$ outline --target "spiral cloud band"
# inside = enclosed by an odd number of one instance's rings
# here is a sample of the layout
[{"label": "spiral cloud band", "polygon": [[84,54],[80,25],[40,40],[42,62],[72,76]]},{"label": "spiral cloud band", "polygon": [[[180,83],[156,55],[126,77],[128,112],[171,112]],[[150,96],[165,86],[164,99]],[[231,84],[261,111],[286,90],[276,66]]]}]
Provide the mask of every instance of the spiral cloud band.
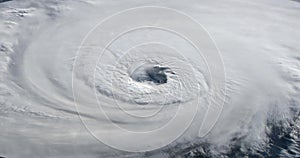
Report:
[{"label": "spiral cloud band", "polygon": [[[220,115],[225,97],[225,73],[221,57],[213,41],[201,25],[185,14],[169,8],[149,6],[129,9],[113,15],[101,22],[90,31],[82,42],[75,59],[73,70],[73,92],[77,109],[82,121],[89,132],[100,141],[110,146],[121,150],[132,151],[150,151],[167,145],[182,135],[195,119],[199,126],[195,130],[200,137],[205,136],[212,128]],[[82,114],[88,114],[96,117],[94,119],[86,118]]]},{"label": "spiral cloud band", "polygon": [[254,0],[248,1],[226,0],[209,1],[202,0],[142,1],[74,0],[0,0],[0,157],[46,158],[51,157],[98,157],[196,157],[300,157],[300,39],[300,4],[298,0]]}]

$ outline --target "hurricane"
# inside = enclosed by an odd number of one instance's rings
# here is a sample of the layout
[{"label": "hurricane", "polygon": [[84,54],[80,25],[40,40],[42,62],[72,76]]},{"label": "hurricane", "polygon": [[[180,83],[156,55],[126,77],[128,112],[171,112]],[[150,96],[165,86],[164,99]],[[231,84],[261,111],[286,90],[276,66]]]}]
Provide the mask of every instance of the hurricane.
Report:
[{"label": "hurricane", "polygon": [[57,0],[12,0],[0,2],[0,128],[0,157],[129,157],[181,157],[185,158],[212,157],[300,157],[300,33],[298,29],[300,25],[300,2],[295,0],[213,1],[202,0],[176,1],[151,1]]}]

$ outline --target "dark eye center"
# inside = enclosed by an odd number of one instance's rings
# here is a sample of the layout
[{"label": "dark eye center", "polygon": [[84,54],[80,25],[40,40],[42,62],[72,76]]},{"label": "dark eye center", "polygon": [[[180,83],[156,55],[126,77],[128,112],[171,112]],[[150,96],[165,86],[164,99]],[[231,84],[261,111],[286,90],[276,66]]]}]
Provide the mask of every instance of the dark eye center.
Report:
[{"label": "dark eye center", "polygon": [[162,84],[167,83],[168,79],[167,73],[171,69],[167,67],[155,66],[142,66],[137,68],[130,74],[130,77],[134,80],[138,82],[151,82],[158,85]]}]

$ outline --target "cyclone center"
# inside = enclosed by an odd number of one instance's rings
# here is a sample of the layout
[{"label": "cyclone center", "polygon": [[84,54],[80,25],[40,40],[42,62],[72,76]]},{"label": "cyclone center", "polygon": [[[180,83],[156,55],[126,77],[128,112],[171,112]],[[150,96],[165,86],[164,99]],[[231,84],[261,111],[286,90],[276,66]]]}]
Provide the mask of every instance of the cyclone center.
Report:
[{"label": "cyclone center", "polygon": [[130,77],[134,80],[138,82],[154,84],[158,85],[167,83],[168,82],[168,78],[167,74],[170,73],[174,74],[173,73],[169,67],[161,66],[158,65],[144,64],[133,69],[130,73]]}]

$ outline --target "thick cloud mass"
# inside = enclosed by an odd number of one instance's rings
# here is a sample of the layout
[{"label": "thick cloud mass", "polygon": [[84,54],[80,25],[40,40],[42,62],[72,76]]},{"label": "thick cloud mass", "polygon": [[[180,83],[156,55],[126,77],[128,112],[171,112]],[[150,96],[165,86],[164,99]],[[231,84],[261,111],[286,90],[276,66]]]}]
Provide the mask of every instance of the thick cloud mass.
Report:
[{"label": "thick cloud mass", "polygon": [[[300,156],[299,138],[300,110],[300,31],[300,2],[287,0],[221,1],[160,1],[138,2],[128,1],[66,0],[62,1],[50,0],[13,0],[0,2],[0,156],[11,157],[171,157],[175,156],[234,157],[252,156],[275,157]],[[109,46],[100,54],[104,46],[99,46],[97,42],[108,37],[99,37],[87,45],[82,44],[87,34],[101,21],[107,17],[122,10],[134,7],[151,5],[167,7],[184,12],[203,25],[219,49],[224,65],[226,76],[226,95],[224,107],[220,118],[208,135],[198,138],[199,127],[204,119],[212,88],[219,82],[213,82],[205,58],[187,42],[174,34],[162,30],[146,29],[126,34]],[[163,143],[167,137],[179,131],[185,131],[180,137],[165,147],[151,151],[138,153],[116,150],[98,141],[94,136],[100,135],[106,138],[121,137],[119,131],[111,127],[111,123],[130,131],[145,132],[162,128],[172,119],[180,107],[186,110],[178,115],[183,119],[175,123],[173,130],[146,139],[142,142],[137,142],[138,138],[129,140],[121,139],[117,143],[132,149],[141,147],[148,142],[147,147]],[[162,22],[157,18],[156,24],[163,23],[178,24],[193,34],[196,29],[172,18]],[[182,128],[185,124],[184,119],[192,116],[194,105],[199,105],[194,120],[186,131]],[[146,20],[141,13],[141,19],[125,19],[111,26],[118,28],[136,20]],[[106,28],[102,31],[112,35],[116,32],[109,32],[110,28]],[[222,96],[222,92],[216,91],[217,96]],[[115,109],[123,109],[122,113]],[[100,109],[106,112],[100,114]],[[145,115],[151,119],[145,120]],[[157,13],[157,17],[163,16]],[[220,63],[209,63],[215,65]]]}]

